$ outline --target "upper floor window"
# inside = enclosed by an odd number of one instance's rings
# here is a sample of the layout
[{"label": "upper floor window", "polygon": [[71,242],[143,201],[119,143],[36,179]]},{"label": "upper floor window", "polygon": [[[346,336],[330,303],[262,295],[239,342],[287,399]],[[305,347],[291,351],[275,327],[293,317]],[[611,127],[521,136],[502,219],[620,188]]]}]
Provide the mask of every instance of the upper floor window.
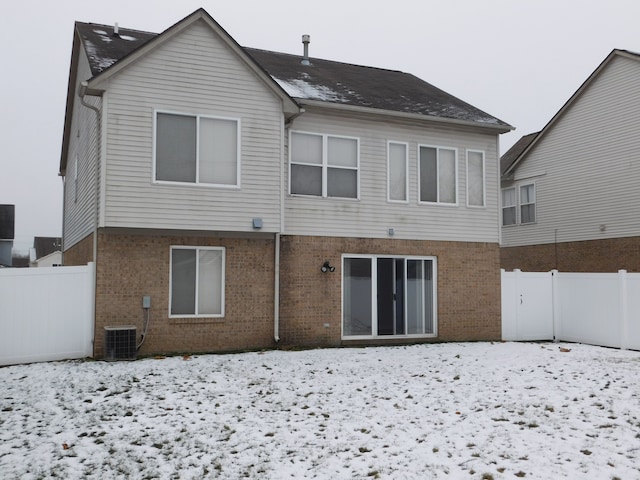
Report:
[{"label": "upper floor window", "polygon": [[296,194],[327,197],[358,198],[359,184],[359,144],[356,138],[296,132],[292,132],[290,148],[290,194]]},{"label": "upper floor window", "polygon": [[388,201],[408,202],[408,162],[407,158],[408,150],[408,146],[406,143],[392,142],[388,142]]},{"label": "upper floor window", "polygon": [[534,223],[536,219],[535,204],[535,188],[534,184],[529,184],[520,186],[520,223]]},{"label": "upper floor window", "polygon": [[485,205],[485,177],[484,156],[484,152],[468,150],[467,153],[467,206],[484,207]]},{"label": "upper floor window", "polygon": [[240,159],[239,134],[240,129],[239,120],[206,116],[156,112],[155,149],[155,180],[160,181],[227,186],[239,186]]},{"label": "upper floor window", "polygon": [[502,225],[505,226],[517,224],[535,223],[536,219],[536,201],[535,184],[531,183],[508,188],[502,190]]},{"label": "upper floor window", "polygon": [[448,204],[457,204],[457,184],[456,149],[424,146],[419,146],[419,198],[420,202],[428,202]]},{"label": "upper floor window", "polygon": [[516,192],[515,188],[508,188],[502,190],[502,226],[512,225],[516,223]]}]

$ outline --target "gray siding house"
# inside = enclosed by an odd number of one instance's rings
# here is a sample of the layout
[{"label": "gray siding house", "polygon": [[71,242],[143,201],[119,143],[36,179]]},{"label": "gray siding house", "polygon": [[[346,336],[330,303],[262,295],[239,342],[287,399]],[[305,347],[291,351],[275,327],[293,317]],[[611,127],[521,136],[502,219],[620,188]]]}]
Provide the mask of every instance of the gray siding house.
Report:
[{"label": "gray siding house", "polygon": [[63,242],[64,264],[96,263],[95,356],[104,355],[104,330],[130,324],[146,335],[140,353],[224,351],[280,345],[341,345],[500,338],[499,209],[498,136],[513,127],[407,73],[242,47],[201,8],[160,34],[79,22],[75,26],[60,171],[65,180]]},{"label": "gray siding house", "polygon": [[613,50],[558,112],[540,132],[523,137],[501,159],[502,181],[502,267],[509,270],[516,268],[532,271],[547,271],[554,268],[565,271],[609,272],[621,269],[640,272],[640,187],[640,55],[623,50]]}]

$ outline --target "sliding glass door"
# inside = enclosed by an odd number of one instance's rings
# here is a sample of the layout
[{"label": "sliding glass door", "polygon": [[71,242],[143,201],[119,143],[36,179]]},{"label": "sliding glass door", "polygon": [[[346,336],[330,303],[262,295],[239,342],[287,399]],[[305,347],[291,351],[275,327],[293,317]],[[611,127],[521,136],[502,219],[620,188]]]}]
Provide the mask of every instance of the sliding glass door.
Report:
[{"label": "sliding glass door", "polygon": [[343,337],[431,336],[436,336],[435,258],[429,257],[345,256],[343,260]]}]

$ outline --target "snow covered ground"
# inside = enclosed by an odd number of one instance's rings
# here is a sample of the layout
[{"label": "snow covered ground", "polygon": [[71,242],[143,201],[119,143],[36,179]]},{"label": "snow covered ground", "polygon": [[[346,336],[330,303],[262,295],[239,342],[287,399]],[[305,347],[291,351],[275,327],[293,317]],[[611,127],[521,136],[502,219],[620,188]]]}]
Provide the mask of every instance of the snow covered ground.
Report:
[{"label": "snow covered ground", "polygon": [[575,344],[461,343],[351,349],[332,349],[177,357],[118,363],[71,361],[0,368],[0,479],[80,478],[191,479],[207,478],[432,479],[640,479],[640,353]]}]

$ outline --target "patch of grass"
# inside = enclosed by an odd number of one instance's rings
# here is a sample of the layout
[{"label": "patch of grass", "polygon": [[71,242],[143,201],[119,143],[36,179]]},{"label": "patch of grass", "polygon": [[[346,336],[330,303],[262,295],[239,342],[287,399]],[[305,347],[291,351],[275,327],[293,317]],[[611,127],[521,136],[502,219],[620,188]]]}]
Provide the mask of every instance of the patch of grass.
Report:
[{"label": "patch of grass", "polygon": [[526,473],[522,471],[520,471],[514,474],[517,477],[521,478],[526,476]]},{"label": "patch of grass", "polygon": [[494,480],[494,478],[492,474],[488,473],[483,473],[481,477],[481,480]]}]

